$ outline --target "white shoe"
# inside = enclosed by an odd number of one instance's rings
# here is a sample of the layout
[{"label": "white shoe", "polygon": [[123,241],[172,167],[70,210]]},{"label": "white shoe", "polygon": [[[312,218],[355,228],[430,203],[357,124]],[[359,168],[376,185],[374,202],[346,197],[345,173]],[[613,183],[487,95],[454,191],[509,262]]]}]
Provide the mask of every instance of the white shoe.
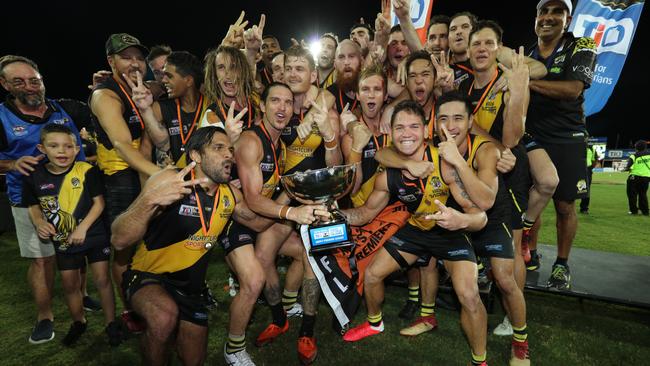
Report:
[{"label": "white shoe", "polygon": [[250,356],[245,349],[235,353],[230,354],[226,352],[226,345],[224,345],[224,357],[227,365],[232,366],[255,366],[255,364],[252,360]]},{"label": "white shoe", "polygon": [[507,316],[505,316],[503,322],[498,325],[498,326],[494,328],[493,333],[494,335],[501,336],[512,336],[513,334],[513,330],[510,322]]},{"label": "white shoe", "polygon": [[286,311],[287,315],[288,318],[301,317],[303,316],[303,309],[301,304],[299,303],[295,303],[291,308]]}]

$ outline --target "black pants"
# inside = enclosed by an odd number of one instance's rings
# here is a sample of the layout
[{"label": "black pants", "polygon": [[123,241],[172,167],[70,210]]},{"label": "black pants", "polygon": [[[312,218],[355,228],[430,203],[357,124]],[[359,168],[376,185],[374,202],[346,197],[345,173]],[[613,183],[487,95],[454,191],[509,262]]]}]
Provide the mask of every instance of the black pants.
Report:
[{"label": "black pants", "polygon": [[[627,193],[629,205],[629,211],[633,214],[637,214],[639,210],[645,215],[649,215],[648,200],[647,193],[650,181],[650,177],[645,177],[630,175],[627,181]],[[637,205],[637,198],[638,200],[638,208]]]},{"label": "black pants", "polygon": [[592,193],[591,189],[591,185],[593,176],[593,166],[592,168],[591,166],[587,168],[587,186],[588,190],[587,197],[581,199],[580,206],[580,211],[583,212],[588,212],[590,200],[591,193]]}]

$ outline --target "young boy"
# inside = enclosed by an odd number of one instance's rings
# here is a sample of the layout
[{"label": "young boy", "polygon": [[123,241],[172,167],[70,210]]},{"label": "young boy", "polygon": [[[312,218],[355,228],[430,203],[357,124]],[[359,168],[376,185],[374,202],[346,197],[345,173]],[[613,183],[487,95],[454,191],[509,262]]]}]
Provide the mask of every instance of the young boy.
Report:
[{"label": "young boy", "polygon": [[57,265],[61,275],[65,297],[73,322],[63,342],[67,346],[74,344],[86,330],[87,322],[85,318],[80,287],[80,269],[87,261],[92,270],[95,283],[99,293],[105,317],[107,335],[110,346],[117,346],[121,340],[120,329],[114,317],[115,306],[113,290],[108,267],[110,253],[108,232],[101,216],[105,206],[99,172],[97,168],[88,163],[75,160],[80,148],[72,131],[64,125],[52,124],[42,128],[38,149],[48,157],[24,181],[23,196],[24,204],[29,207],[30,216],[40,238],[51,239],[55,247]]}]

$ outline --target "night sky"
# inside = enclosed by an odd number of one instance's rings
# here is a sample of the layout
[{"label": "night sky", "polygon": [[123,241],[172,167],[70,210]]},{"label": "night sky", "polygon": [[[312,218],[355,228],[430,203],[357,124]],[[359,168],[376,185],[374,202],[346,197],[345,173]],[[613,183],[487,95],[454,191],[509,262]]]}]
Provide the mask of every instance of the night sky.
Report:
[{"label": "night sky", "polygon": [[[241,10],[245,10],[249,21],[257,23],[262,12],[268,17],[265,33],[277,36],[283,47],[288,47],[290,38],[310,40],[325,32],[333,32],[344,38],[348,35],[350,25],[363,16],[367,22],[372,22],[380,8],[380,1],[332,0],[315,2],[309,1],[250,1],[237,1],[238,5],[224,5],[225,1],[133,2],[8,1],[3,4],[2,36],[0,43],[0,54],[18,54],[31,58],[37,62],[45,79],[48,97],[66,97],[86,100],[88,96],[87,86],[94,71],[108,68],[105,57],[104,44],[110,33],[127,32],[137,37],[147,46],[163,43],[169,44],[174,50],[187,50],[202,58],[206,50],[217,45]],[[627,148],[630,142],[642,138],[650,140],[650,120],[647,119],[645,89],[650,83],[650,77],[646,66],[648,58],[643,56],[641,45],[647,45],[650,40],[647,22],[642,21],[638,27],[623,71],[613,94],[604,110],[586,120],[591,136],[607,136],[611,147]],[[535,42],[534,25],[536,0],[511,1],[435,0],[432,14],[451,14],[466,10],[473,12],[480,18],[497,20],[505,30],[504,43],[510,47],[527,46]],[[503,6],[509,7],[506,13]]]}]

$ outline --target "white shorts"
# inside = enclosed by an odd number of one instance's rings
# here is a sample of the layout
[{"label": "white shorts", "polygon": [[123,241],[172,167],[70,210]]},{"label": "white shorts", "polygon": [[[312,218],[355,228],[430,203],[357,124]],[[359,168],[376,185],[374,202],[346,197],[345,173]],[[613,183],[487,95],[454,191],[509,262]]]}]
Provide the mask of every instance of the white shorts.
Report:
[{"label": "white shorts", "polygon": [[43,241],[38,237],[37,232],[29,216],[29,208],[15,207],[11,207],[16,229],[16,233],[19,245],[21,257],[28,258],[41,258],[53,256],[55,252],[54,246],[51,241]]}]

